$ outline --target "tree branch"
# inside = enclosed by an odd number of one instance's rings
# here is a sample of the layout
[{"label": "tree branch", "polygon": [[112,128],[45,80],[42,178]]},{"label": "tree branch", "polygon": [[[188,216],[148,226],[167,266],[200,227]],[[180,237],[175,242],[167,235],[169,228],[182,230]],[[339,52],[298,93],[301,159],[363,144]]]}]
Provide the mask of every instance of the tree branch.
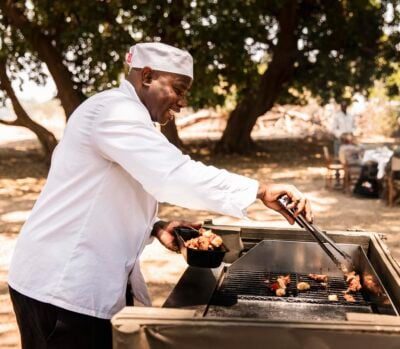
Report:
[{"label": "tree branch", "polygon": [[17,120],[9,121],[8,121],[0,119],[0,124],[11,126],[21,126],[15,121]]},{"label": "tree branch", "polygon": [[35,133],[39,140],[41,144],[45,154],[45,159],[48,164],[50,163],[51,155],[57,143],[55,136],[45,128],[30,118],[25,110],[20,103],[12,87],[11,82],[7,74],[7,63],[5,59],[0,59],[0,88],[5,91],[7,95],[10,99],[12,103],[17,119],[12,121],[0,120],[0,123],[5,125],[20,126],[25,127]]},{"label": "tree branch", "polygon": [[24,37],[32,46],[37,52],[39,57],[47,66],[56,84],[62,105],[68,118],[73,111],[82,101],[83,95],[78,91],[74,87],[71,74],[63,63],[63,59],[62,52],[59,52],[51,43],[51,38],[42,32],[41,28],[36,23],[30,22],[23,12],[20,10],[12,0],[0,0],[0,8],[10,25],[20,30]]}]

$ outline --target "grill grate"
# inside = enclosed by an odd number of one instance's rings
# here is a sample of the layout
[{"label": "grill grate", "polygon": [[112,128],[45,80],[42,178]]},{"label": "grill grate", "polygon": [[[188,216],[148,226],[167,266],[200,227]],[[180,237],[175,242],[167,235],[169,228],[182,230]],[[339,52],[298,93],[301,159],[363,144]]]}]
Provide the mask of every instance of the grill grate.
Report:
[{"label": "grill grate", "polygon": [[[235,303],[238,299],[251,300],[262,300],[301,303],[326,304],[356,306],[369,306],[371,303],[366,300],[361,292],[353,293],[352,294],[356,302],[347,302],[343,297],[344,291],[348,288],[344,278],[336,277],[329,277],[327,287],[318,282],[309,278],[308,274],[304,274],[289,272],[272,272],[241,270],[228,271],[222,284],[214,294],[211,304],[218,305],[230,305]],[[286,296],[282,297],[277,297],[274,292],[270,289],[269,285],[276,281],[278,276],[290,274],[291,283],[287,285]],[[302,291],[297,290],[297,283],[306,282],[310,284],[310,290]],[[328,301],[328,295],[337,295],[339,301]]]}]

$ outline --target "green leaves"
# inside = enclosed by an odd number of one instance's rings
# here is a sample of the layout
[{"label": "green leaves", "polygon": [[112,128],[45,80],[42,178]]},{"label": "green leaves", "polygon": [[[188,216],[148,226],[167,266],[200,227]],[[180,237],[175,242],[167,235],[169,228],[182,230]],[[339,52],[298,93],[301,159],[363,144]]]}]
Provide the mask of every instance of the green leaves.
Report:
[{"label": "green leaves", "polygon": [[[32,0],[28,3],[23,0],[15,0],[12,5],[23,11],[36,30],[41,32],[63,56],[63,63],[71,74],[74,86],[88,96],[98,91],[117,85],[124,68],[124,57],[129,47],[137,41],[162,41],[189,50],[195,58],[195,80],[189,101],[195,107],[223,105],[233,89],[239,101],[257,85],[273,56],[279,30],[277,15],[286,3],[281,1],[242,0],[222,1],[156,0],[152,1],[102,0],[83,2],[76,0],[66,1]],[[293,63],[293,72],[283,91],[279,96],[279,101],[300,100],[289,91],[306,89],[323,101],[341,96],[347,91],[367,93],[373,79],[392,73],[391,60],[399,57],[399,20],[398,1],[340,1],[336,0],[320,1],[298,0],[299,22],[295,31],[298,41]],[[41,83],[45,80],[43,67],[33,46],[22,33],[21,27],[11,25],[6,13],[0,9],[0,32],[1,56],[7,58],[13,75],[22,70],[30,71],[31,77]]]}]

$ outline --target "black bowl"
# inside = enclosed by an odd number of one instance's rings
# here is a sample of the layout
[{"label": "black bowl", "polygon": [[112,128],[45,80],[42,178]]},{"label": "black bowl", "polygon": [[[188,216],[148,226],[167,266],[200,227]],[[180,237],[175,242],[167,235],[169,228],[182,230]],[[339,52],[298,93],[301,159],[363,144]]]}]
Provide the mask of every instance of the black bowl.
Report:
[{"label": "black bowl", "polygon": [[225,254],[229,250],[222,244],[220,248],[215,250],[200,250],[189,248],[185,246],[185,241],[186,241],[199,236],[199,233],[194,229],[180,227],[173,230],[177,238],[181,253],[188,264],[189,265],[194,267],[211,268],[215,268],[220,266]]}]

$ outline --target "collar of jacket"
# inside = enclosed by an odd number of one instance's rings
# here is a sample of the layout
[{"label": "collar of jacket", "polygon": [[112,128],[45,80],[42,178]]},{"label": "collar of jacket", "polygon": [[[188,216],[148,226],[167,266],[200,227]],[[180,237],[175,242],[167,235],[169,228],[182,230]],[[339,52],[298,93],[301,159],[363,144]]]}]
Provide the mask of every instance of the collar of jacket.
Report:
[{"label": "collar of jacket", "polygon": [[119,87],[120,91],[131,98],[137,102],[138,102],[144,107],[145,107],[139,98],[137,94],[133,85],[127,80],[123,80],[120,85]]},{"label": "collar of jacket", "polygon": [[156,126],[156,123],[151,120],[151,117],[148,110],[144,104],[142,102],[138,96],[134,87],[129,81],[125,79],[125,80],[122,81],[119,87],[119,90],[126,95],[136,102],[140,104],[146,111],[149,116],[150,119],[154,126]]}]

